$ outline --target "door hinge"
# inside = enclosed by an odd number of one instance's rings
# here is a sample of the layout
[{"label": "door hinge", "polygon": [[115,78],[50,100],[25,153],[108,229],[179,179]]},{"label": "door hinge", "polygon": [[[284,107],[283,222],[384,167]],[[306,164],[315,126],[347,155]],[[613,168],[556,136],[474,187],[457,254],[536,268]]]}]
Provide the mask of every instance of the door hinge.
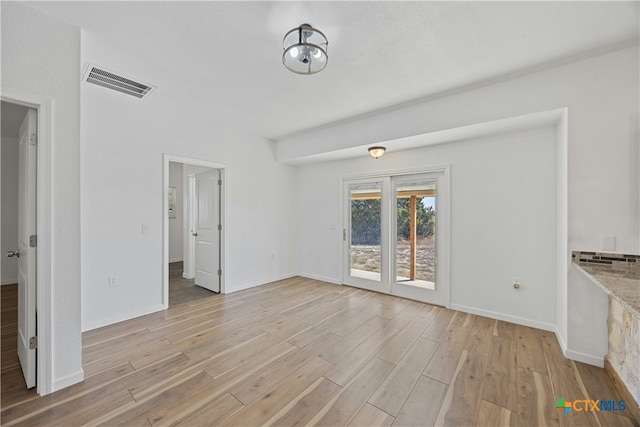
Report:
[{"label": "door hinge", "polygon": [[33,146],[35,146],[37,141],[37,137],[35,133],[32,133],[30,136],[30,144]]},{"label": "door hinge", "polygon": [[343,241],[346,241],[346,229],[343,229]]},{"label": "door hinge", "polygon": [[29,348],[30,350],[35,349],[37,349],[38,345],[37,335],[29,339]]},{"label": "door hinge", "polygon": [[222,179],[219,179],[218,181],[218,185],[221,186],[222,184]]},{"label": "door hinge", "polygon": [[222,230],[222,226],[220,223],[218,226],[218,230],[221,231]]},{"label": "door hinge", "polygon": [[221,276],[222,275],[222,271],[220,268],[218,271],[218,276]]},{"label": "door hinge", "polygon": [[29,246],[32,247],[37,247],[37,235],[30,235],[29,238]]}]

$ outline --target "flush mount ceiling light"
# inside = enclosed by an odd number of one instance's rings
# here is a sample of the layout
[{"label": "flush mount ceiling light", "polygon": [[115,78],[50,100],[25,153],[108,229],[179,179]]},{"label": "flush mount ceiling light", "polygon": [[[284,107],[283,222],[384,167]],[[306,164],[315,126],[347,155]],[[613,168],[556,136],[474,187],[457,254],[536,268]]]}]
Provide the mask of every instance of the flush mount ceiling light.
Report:
[{"label": "flush mount ceiling light", "polygon": [[373,146],[368,149],[370,155],[376,159],[380,157],[385,153],[386,149],[385,147],[381,146]]},{"label": "flush mount ceiling light", "polygon": [[323,33],[313,27],[309,24],[304,23],[288,32],[283,39],[283,53],[282,60],[285,67],[292,72],[299,74],[314,74],[319,72],[326,67],[328,59],[327,51],[328,43],[327,39]]}]

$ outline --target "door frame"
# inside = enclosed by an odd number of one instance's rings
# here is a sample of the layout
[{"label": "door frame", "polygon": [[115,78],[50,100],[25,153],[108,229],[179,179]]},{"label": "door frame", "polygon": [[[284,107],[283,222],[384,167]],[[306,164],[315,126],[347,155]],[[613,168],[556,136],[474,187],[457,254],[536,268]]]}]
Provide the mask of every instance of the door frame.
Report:
[{"label": "door frame", "polygon": [[[451,302],[451,282],[450,277],[451,243],[451,164],[444,164],[442,165],[433,165],[420,168],[401,169],[365,172],[353,174],[344,175],[339,178],[339,191],[342,225],[343,230],[347,230],[348,226],[345,221],[346,216],[345,214],[347,207],[345,189],[348,182],[354,180],[361,180],[427,173],[443,173],[446,190],[446,194],[441,203],[445,211],[443,216],[444,224],[443,242],[441,242],[444,260],[437,260],[441,269],[441,278],[448,288],[444,294],[444,307],[450,308]],[[338,247],[342,255],[340,265],[340,280],[343,284],[346,269],[351,268],[347,263],[344,247],[343,233],[339,233]],[[391,231],[389,230],[383,230],[383,233]]]},{"label": "door frame", "polygon": [[36,200],[36,222],[38,241],[36,264],[36,281],[37,333],[38,339],[36,385],[38,395],[45,395],[53,392],[53,365],[52,348],[53,326],[52,293],[52,232],[53,228],[52,213],[52,192],[53,172],[52,143],[53,103],[52,99],[22,91],[3,88],[0,100],[37,110],[37,129]]},{"label": "door frame", "polygon": [[226,278],[227,266],[226,255],[227,251],[226,234],[226,217],[227,195],[226,191],[227,185],[227,166],[221,163],[200,159],[191,158],[164,153],[163,156],[163,177],[162,194],[163,206],[162,210],[163,214],[163,248],[162,263],[163,279],[162,302],[164,309],[169,308],[169,238],[168,193],[166,190],[169,186],[169,162],[173,162],[197,166],[201,166],[220,170],[220,174],[222,181],[221,190],[221,206],[220,221],[222,228],[220,236],[221,242],[220,267],[222,271],[220,282],[220,294],[226,293]]}]

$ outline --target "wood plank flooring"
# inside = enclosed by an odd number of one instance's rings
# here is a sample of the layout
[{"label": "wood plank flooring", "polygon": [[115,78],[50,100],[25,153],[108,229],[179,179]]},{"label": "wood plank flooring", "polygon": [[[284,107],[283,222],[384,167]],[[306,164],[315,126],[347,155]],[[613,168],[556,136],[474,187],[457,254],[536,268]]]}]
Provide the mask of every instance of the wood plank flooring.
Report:
[{"label": "wood plank flooring", "polygon": [[213,296],[215,293],[199,286],[195,285],[194,279],[186,279],[182,277],[183,269],[183,261],[169,263],[169,307],[173,307],[182,304]]},{"label": "wood plank flooring", "polygon": [[554,408],[557,399],[621,399],[601,369],[565,360],[552,333],[372,292],[297,277],[227,295],[218,295],[172,307],[167,310],[88,332],[82,336],[86,381],[42,398],[25,389],[15,351],[16,286],[2,286],[2,350],[1,425],[35,425],[218,426],[286,426],[309,425],[336,426],[417,426],[440,425],[463,426],[484,425],[535,426],[550,425],[637,426],[629,413],[589,412],[563,414]]}]

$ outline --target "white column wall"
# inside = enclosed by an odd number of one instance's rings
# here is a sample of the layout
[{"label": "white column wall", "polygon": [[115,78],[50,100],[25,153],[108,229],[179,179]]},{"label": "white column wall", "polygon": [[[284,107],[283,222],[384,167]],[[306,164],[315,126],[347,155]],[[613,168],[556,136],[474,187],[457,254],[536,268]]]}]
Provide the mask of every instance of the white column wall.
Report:
[{"label": "white column wall", "polygon": [[2,2],[2,35],[1,39],[2,71],[2,91],[26,93],[52,100],[52,139],[50,148],[52,153],[51,174],[52,204],[50,208],[52,222],[51,239],[51,283],[47,283],[52,297],[50,308],[52,315],[50,326],[53,332],[51,354],[51,389],[44,392],[54,391],[83,379],[80,323],[81,309],[80,268],[81,264],[80,237],[80,88],[80,29],[74,27],[35,11],[28,6],[17,2]]}]

